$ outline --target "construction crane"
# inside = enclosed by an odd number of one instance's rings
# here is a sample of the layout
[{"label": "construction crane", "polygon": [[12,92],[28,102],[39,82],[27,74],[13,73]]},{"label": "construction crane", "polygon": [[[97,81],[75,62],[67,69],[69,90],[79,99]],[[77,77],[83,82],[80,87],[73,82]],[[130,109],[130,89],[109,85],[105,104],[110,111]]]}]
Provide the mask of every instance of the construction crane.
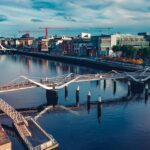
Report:
[{"label": "construction crane", "polygon": [[25,39],[26,37],[25,44],[26,45],[30,44],[28,43],[29,39],[29,33],[34,33],[41,32],[43,31],[35,30],[25,30],[27,31],[23,30],[21,31],[17,31],[20,33],[25,33]]},{"label": "construction crane", "polygon": [[100,27],[95,29],[102,30],[107,30],[109,34],[111,29],[112,31],[113,27]]},{"label": "construction crane", "polygon": [[55,27],[40,27],[40,29],[44,29],[45,31],[45,39],[48,39],[48,30],[63,30],[67,28]]}]

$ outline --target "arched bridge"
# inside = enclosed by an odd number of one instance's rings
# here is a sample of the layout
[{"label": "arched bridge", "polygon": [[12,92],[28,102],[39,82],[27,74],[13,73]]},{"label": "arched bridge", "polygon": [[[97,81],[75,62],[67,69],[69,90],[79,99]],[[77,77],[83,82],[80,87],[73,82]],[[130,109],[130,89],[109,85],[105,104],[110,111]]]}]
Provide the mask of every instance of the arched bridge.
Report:
[{"label": "arched bridge", "polygon": [[2,99],[0,99],[0,110],[1,110],[9,116],[13,121],[14,122],[17,124],[22,124],[22,123],[26,125],[27,127],[28,125],[28,124],[26,120],[23,116],[23,115],[18,112],[11,106]]},{"label": "arched bridge", "polygon": [[31,134],[29,130],[28,129],[28,123],[26,119],[25,119],[23,115],[18,112],[11,106],[2,99],[0,99],[0,110],[4,112],[7,116],[11,118],[13,122],[18,128],[22,133],[24,136],[31,136]]}]

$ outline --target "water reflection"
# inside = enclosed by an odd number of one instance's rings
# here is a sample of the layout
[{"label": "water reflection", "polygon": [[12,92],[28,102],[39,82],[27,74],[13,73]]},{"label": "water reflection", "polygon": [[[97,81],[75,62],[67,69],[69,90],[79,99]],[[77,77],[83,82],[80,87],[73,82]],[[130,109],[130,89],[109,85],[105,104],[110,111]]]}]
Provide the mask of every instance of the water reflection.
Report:
[{"label": "water reflection", "polygon": [[101,120],[102,108],[101,102],[98,101],[97,106],[97,114],[98,122],[100,125]]},{"label": "water reflection", "polygon": [[24,56],[19,56],[13,55],[15,56],[8,56],[6,62],[7,60],[12,61],[14,61],[16,63],[20,63],[27,67],[29,72],[34,68],[30,68],[35,65],[37,66],[37,65],[42,68],[42,70],[48,73],[49,71],[51,72],[55,72],[55,74],[60,75],[58,74],[62,74],[62,72],[69,73],[69,72],[78,73],[87,73],[87,70],[89,73],[89,69],[91,73],[93,72],[97,72],[93,69],[90,69],[85,67],[81,67],[74,65],[69,65],[64,63],[52,61],[50,61],[43,59],[39,59],[34,57]]},{"label": "water reflection", "polygon": [[[143,94],[135,96],[128,93],[128,84],[124,81],[101,80],[99,81],[95,81],[70,84],[66,89],[60,89],[58,93],[46,91],[41,88],[30,89],[26,90],[0,94],[0,97],[4,98],[8,103],[16,108],[35,107],[45,104],[50,105],[57,105],[55,104],[70,106],[68,105],[76,104],[76,91],[78,84],[80,87],[80,91],[79,95],[80,99],[80,106],[77,110],[80,115],[75,115],[72,113],[61,111],[57,111],[53,113],[46,113],[38,120],[44,129],[50,134],[54,135],[61,145],[60,149],[64,150],[69,149],[73,150],[84,149],[88,150],[95,149],[123,149],[137,149],[135,150],[145,149],[150,147],[149,140],[150,137],[149,130],[150,123],[149,118],[150,109],[149,98],[146,91],[143,96]],[[102,72],[99,70],[86,68],[53,61],[22,56],[17,56],[0,56],[0,60],[1,78],[0,83],[6,83],[22,74],[23,75],[28,75],[38,77],[53,77],[57,75],[65,74],[70,72],[82,74],[85,73],[93,73]],[[97,106],[97,100],[100,95],[103,101],[110,101]],[[23,150],[22,146],[15,141],[14,140],[15,146],[12,148]],[[90,89],[90,101],[87,100],[87,94]],[[146,106],[137,104],[146,103]],[[0,121],[4,121],[3,117]],[[96,101],[96,104],[91,104]],[[97,125],[101,122],[100,126]]]}]

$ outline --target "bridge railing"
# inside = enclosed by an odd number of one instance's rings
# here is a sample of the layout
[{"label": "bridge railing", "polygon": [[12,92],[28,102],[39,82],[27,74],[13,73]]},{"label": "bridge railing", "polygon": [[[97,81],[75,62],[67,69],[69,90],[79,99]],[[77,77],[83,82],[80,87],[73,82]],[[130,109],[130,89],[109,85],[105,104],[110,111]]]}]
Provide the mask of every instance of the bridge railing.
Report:
[{"label": "bridge railing", "polygon": [[14,122],[18,124],[23,123],[28,126],[28,122],[26,120],[23,116],[24,115],[22,115],[18,112],[11,106],[3,100],[1,98],[0,101],[0,109],[10,117],[13,121]]}]

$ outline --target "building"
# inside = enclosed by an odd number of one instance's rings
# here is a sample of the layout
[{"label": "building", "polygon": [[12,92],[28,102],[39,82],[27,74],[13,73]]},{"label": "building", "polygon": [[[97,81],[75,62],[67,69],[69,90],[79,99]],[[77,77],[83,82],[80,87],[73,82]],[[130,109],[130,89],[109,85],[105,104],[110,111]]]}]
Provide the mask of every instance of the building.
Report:
[{"label": "building", "polygon": [[64,36],[54,36],[53,39],[52,38],[49,42],[49,49],[51,54],[57,55],[61,55],[65,54],[66,55],[70,53],[71,49],[71,44],[72,38]]},{"label": "building", "polygon": [[124,34],[113,34],[115,35],[111,35],[111,47],[115,46],[113,45],[118,45],[122,46],[125,45],[130,45],[140,49],[140,48],[147,47],[149,46],[149,42],[144,38],[145,37],[140,35]]},{"label": "building", "polygon": [[29,33],[28,35],[25,34],[23,35],[19,38],[15,38],[13,39],[14,41],[14,47],[20,48],[27,47],[31,46],[33,43],[35,39],[34,37],[30,37]]},{"label": "building", "polygon": [[5,131],[0,124],[0,150],[11,150],[12,148],[11,142]]},{"label": "building", "polygon": [[15,40],[12,38],[4,38],[0,37],[0,42],[4,47],[8,48],[15,47]]},{"label": "building", "polygon": [[48,52],[49,51],[48,47],[48,43],[49,39],[41,39],[41,41],[39,41],[39,51],[44,52]]},{"label": "building", "polygon": [[145,40],[149,42],[149,47],[150,45],[150,32],[141,32],[143,33],[138,33],[139,36],[144,36],[144,38],[147,39]]},{"label": "building", "polygon": [[95,56],[98,56],[99,52],[99,40],[100,36],[91,36],[91,41],[94,47],[95,51]]},{"label": "building", "polygon": [[109,51],[112,49],[111,42],[111,35],[107,35],[103,34],[99,36],[98,47],[98,55],[109,55]]},{"label": "building", "polygon": [[73,43],[72,39],[68,39],[70,40],[63,40],[61,47],[64,55],[72,55],[73,51]]},{"label": "building", "polygon": [[73,39],[73,55],[78,56],[96,56],[96,48],[92,42],[90,38],[90,40],[80,39]]},{"label": "building", "polygon": [[86,33],[82,32],[78,37],[81,39],[86,40],[90,40],[91,38],[91,34],[90,33]]}]

